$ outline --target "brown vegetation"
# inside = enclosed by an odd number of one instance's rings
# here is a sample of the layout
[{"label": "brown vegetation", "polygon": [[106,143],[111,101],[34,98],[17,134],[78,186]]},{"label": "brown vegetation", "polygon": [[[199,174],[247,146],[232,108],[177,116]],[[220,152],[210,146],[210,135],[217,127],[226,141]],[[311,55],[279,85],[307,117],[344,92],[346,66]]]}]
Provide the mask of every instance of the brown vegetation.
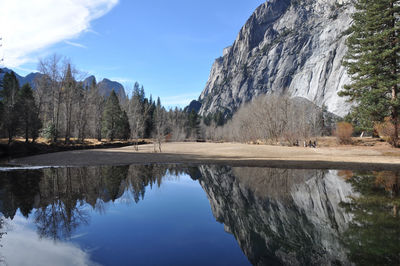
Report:
[{"label": "brown vegetation", "polygon": [[350,123],[346,122],[338,122],[336,126],[336,132],[335,132],[338,144],[351,144],[352,142],[352,135],[354,131],[354,128]]},{"label": "brown vegetation", "polygon": [[374,128],[380,137],[391,144],[391,145],[395,146],[395,143],[394,143],[397,138],[395,136],[395,126],[394,126],[390,117],[386,117],[384,121],[385,122],[377,123],[375,124]]}]

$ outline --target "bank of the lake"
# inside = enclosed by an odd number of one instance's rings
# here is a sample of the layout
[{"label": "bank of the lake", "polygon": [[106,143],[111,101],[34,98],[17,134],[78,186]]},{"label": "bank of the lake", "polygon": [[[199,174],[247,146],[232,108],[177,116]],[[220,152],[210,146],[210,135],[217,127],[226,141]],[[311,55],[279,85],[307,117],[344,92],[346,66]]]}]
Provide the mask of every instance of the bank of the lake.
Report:
[{"label": "bank of the lake", "polygon": [[162,145],[162,153],[156,153],[152,144],[141,145],[138,152],[131,146],[117,148],[86,150],[78,150],[39,155],[14,159],[10,161],[10,164],[40,166],[38,165],[55,166],[122,165],[133,164],[166,163],[227,164],[237,166],[263,166],[274,167],[322,169],[362,169],[366,167],[372,170],[395,170],[400,169],[400,151],[386,146],[371,147],[353,146],[324,147],[318,148],[288,147],[265,145],[254,145],[234,143],[191,143],[166,143]]},{"label": "bank of the lake", "polygon": [[[113,148],[117,148],[134,145],[132,141],[86,141],[83,143],[76,142],[72,142],[67,144],[61,141],[57,143],[47,143],[43,141],[33,143],[31,142],[26,143],[23,141],[14,141],[10,144],[3,143],[5,142],[0,140],[0,161],[6,161],[9,159],[50,153],[66,151],[79,150],[98,149]],[[139,144],[140,146],[149,142],[147,142],[142,140]]]}]

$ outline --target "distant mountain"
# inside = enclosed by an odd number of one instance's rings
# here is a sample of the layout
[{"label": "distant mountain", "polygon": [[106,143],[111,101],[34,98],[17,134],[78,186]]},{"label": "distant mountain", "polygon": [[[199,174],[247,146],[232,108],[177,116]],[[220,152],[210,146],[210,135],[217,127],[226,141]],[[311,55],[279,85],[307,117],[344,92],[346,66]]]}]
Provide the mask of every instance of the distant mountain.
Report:
[{"label": "distant mountain", "polygon": [[115,81],[111,81],[111,80],[105,78],[100,82],[98,84],[100,94],[106,96],[106,97],[110,95],[112,91],[113,89],[117,95],[122,98],[126,98],[126,94],[123,85]]},{"label": "distant mountain", "polygon": [[[106,78],[97,84],[98,85],[100,94],[107,97],[111,94],[112,90],[114,90],[117,95],[123,99],[127,98],[123,85],[115,81],[112,81]],[[83,86],[85,87],[89,87],[95,78],[93,75],[86,78],[83,82]]]},{"label": "distant mountain", "polygon": [[[107,97],[114,90],[118,96],[124,99],[127,97],[123,85],[115,81],[112,81],[108,79],[104,79],[99,83],[98,83],[100,94]],[[43,74],[37,72],[28,74],[27,76],[23,77],[14,72],[20,85],[21,86],[27,83],[28,83],[33,87],[31,88],[35,88],[35,79],[41,77]],[[83,81],[83,86],[85,87],[89,87],[95,78],[94,76],[90,76]],[[0,80],[3,80],[5,73],[10,73],[14,70],[12,70],[8,68],[0,68]]]},{"label": "distant mountain", "polygon": [[[29,83],[33,89],[34,87],[35,89],[35,79],[41,76],[43,74],[37,73],[39,72],[31,73],[26,76],[25,77],[21,76],[15,72],[14,72],[18,81],[20,86],[25,85],[23,84]],[[14,70],[12,70],[8,68],[0,68],[0,80],[3,80],[5,73],[10,73]]]},{"label": "distant mountain", "polygon": [[40,77],[44,75],[43,74],[36,72],[35,73],[31,73],[24,77],[22,77],[19,79],[19,83],[21,86],[27,83],[29,83],[33,89],[34,87],[35,89],[35,80]]}]

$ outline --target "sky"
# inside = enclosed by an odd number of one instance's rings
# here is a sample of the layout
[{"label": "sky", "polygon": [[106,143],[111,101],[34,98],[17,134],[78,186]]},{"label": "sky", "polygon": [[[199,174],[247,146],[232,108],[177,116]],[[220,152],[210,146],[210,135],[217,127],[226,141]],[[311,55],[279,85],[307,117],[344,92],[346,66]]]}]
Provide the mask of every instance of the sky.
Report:
[{"label": "sky", "polygon": [[135,0],[0,0],[0,36],[1,40],[0,55],[4,60],[0,65],[11,68],[23,76],[37,69],[38,60],[56,53],[69,58],[75,67],[87,75],[95,75],[98,82],[105,78],[121,82],[129,93],[135,81],[143,85],[147,96],[160,97],[163,104],[168,107],[185,107],[192,99],[197,99],[204,88],[214,60],[222,55],[223,49],[233,43],[240,29],[253,12],[265,0],[207,0],[199,1],[177,0],[155,0],[151,1]]}]

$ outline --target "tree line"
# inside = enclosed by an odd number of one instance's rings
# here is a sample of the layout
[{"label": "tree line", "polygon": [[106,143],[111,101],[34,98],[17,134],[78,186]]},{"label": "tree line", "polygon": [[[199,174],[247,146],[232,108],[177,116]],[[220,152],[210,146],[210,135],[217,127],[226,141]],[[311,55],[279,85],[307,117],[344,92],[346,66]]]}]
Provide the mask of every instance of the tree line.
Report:
[{"label": "tree line", "polygon": [[21,88],[14,73],[6,73],[0,88],[0,137],[7,137],[10,144],[14,137],[23,135],[28,143],[30,138],[33,142],[40,136],[55,142],[71,143],[72,139],[79,142],[83,142],[87,139],[129,140],[134,140],[136,144],[143,138],[153,138],[157,150],[161,151],[161,143],[166,139],[176,141],[188,138],[196,138],[194,128],[197,124],[191,122],[191,115],[183,110],[178,108],[168,110],[162,106],[160,98],[154,100],[146,97],[144,89],[139,83],[134,83],[132,95],[128,97],[117,96],[114,90],[108,95],[103,95],[95,79],[88,84],[82,82],[84,75],[79,71],[68,61],[56,55],[54,55],[39,62],[38,67],[40,74],[34,82],[34,89],[28,84],[24,84]]},{"label": "tree line", "polygon": [[20,88],[18,81],[14,73],[6,73],[1,83],[0,98],[0,123],[3,134],[8,137],[8,142],[10,143],[16,134],[20,134],[24,136],[27,143],[30,136],[34,141],[38,136],[38,132],[42,125],[39,116],[39,109],[36,104],[33,91],[29,84],[26,84]]},{"label": "tree line", "polygon": [[69,238],[76,228],[89,222],[88,205],[93,210],[100,213],[105,213],[105,203],[115,201],[123,195],[128,196],[124,199],[137,203],[145,198],[146,188],[155,186],[160,187],[166,178],[178,178],[183,174],[192,175],[199,172],[196,168],[184,168],[173,165],[132,165],[130,166],[115,166],[68,168],[51,168],[40,170],[1,172],[0,185],[4,191],[0,196],[2,203],[0,210],[4,218],[13,220],[18,210],[26,218],[32,218],[40,236],[58,240]]}]

